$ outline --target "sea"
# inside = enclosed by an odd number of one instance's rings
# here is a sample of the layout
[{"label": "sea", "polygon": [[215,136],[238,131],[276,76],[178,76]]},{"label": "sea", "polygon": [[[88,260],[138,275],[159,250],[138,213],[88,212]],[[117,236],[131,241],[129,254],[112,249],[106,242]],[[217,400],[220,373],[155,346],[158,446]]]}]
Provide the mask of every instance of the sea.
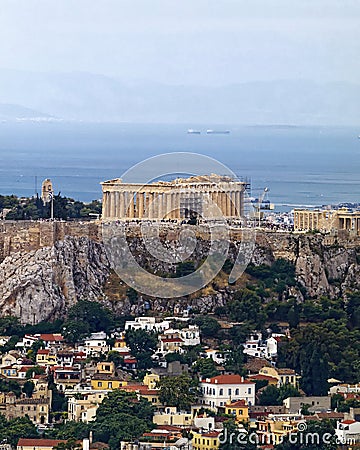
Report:
[{"label": "sea", "polygon": [[[0,122],[0,195],[31,196],[40,191],[42,179],[51,178],[55,192],[86,202],[101,198],[101,181],[119,177],[133,165],[149,157],[170,152],[193,152],[213,157],[230,168],[237,176],[251,180],[251,195],[255,197],[268,187],[267,199],[274,203],[277,211],[286,211],[296,207],[312,207],[343,203],[360,203],[360,128],[346,127],[256,126],[248,126],[212,124],[144,124],[18,121],[14,122]],[[207,134],[206,129],[229,130],[229,134]],[[188,128],[199,130],[202,134],[188,134]]]}]

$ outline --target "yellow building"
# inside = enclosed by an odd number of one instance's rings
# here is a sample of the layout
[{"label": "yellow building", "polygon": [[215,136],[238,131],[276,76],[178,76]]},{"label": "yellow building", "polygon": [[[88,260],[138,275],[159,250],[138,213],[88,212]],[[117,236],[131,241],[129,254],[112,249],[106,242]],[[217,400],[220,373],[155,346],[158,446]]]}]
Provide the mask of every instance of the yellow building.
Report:
[{"label": "yellow building", "polygon": [[145,385],[150,389],[154,389],[156,388],[158,383],[160,380],[160,376],[156,374],[146,374],[143,380],[144,385]]},{"label": "yellow building", "polygon": [[50,352],[50,350],[43,349],[39,349],[36,356],[36,361],[37,365],[42,366],[53,366],[57,364],[57,360],[56,355]]},{"label": "yellow building", "polygon": [[121,349],[127,347],[124,335],[119,338],[116,339],[114,344],[113,349]]},{"label": "yellow building", "polygon": [[24,397],[17,400],[16,396],[11,392],[4,395],[5,404],[0,406],[3,415],[9,420],[20,417],[28,416],[31,421],[35,424],[45,424],[49,423],[50,402],[50,398],[28,398]]},{"label": "yellow building", "polygon": [[157,389],[149,389],[146,385],[142,384],[128,384],[123,387],[119,388],[128,392],[134,392],[138,394],[140,396],[148,400],[152,405],[157,406],[162,406],[162,405],[159,398],[159,390]]},{"label": "yellow building", "polygon": [[257,432],[260,438],[260,442],[276,445],[280,444],[285,436],[298,431],[298,424],[304,421],[301,416],[283,415],[270,415],[264,420],[258,420],[258,430]]},{"label": "yellow building", "polygon": [[220,432],[215,431],[211,431],[209,432],[201,433],[193,432],[193,436],[192,441],[193,450],[216,450],[220,447],[219,436]]},{"label": "yellow building", "polygon": [[104,392],[94,392],[81,395],[81,397],[77,396],[70,397],[68,400],[68,420],[78,422],[84,422],[86,423],[90,421],[95,420],[96,412],[99,405],[102,402],[106,395]]},{"label": "yellow building", "polygon": [[300,387],[299,386],[299,381],[301,376],[297,374],[293,369],[285,368],[281,369],[277,369],[273,367],[264,367],[259,371],[259,375],[263,375],[278,379],[277,387],[284,385],[289,384],[296,388]]},{"label": "yellow building", "polygon": [[153,418],[153,422],[157,425],[169,425],[183,427],[188,427],[192,425],[192,414],[190,413],[178,412],[176,407],[166,407],[164,412],[158,412],[154,414]]},{"label": "yellow building", "polygon": [[235,420],[238,422],[248,422],[249,418],[249,408],[247,402],[244,400],[240,400],[231,402],[225,404],[225,414],[231,415],[234,416]]},{"label": "yellow building", "polygon": [[104,374],[95,374],[91,380],[91,385],[92,389],[97,390],[110,390],[117,389],[122,387],[127,386],[128,382],[123,377],[111,376]]},{"label": "yellow building", "polygon": [[18,372],[16,368],[11,366],[9,366],[1,368],[1,375],[7,378],[15,378],[18,376]]},{"label": "yellow building", "polygon": [[114,362],[99,362],[98,364],[97,362],[96,370],[97,374],[101,374],[105,375],[114,376],[115,374],[115,366]]}]

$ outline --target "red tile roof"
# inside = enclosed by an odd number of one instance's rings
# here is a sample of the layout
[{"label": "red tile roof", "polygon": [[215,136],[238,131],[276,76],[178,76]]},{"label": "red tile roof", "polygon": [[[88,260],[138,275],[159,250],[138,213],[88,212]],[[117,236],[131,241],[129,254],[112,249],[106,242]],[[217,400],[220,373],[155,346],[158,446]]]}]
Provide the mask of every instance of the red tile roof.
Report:
[{"label": "red tile roof", "polygon": [[216,431],[210,431],[212,432],[202,433],[201,436],[204,437],[208,437],[215,438],[219,436],[220,432]]},{"label": "red tile roof", "polygon": [[248,380],[244,380],[244,378],[239,375],[218,375],[220,376],[216,376],[209,379],[203,379],[202,382],[204,382],[214,384],[253,384],[252,382]]},{"label": "red tile roof", "polygon": [[234,401],[230,403],[225,404],[225,407],[232,407],[236,408],[240,407],[244,407],[248,406],[246,401],[244,400],[237,400],[239,401]]},{"label": "red tile roof", "polygon": [[50,341],[59,342],[64,340],[63,336],[59,334],[40,334],[40,339],[44,341]]},{"label": "red tile roof", "polygon": [[56,446],[60,443],[65,443],[68,441],[64,440],[43,439],[30,439],[20,438],[17,444],[17,446],[40,447],[38,446],[52,447]]},{"label": "red tile roof", "polygon": [[267,381],[278,381],[277,378],[269,376],[258,374],[257,375],[253,375],[249,376],[249,379],[253,381],[253,380],[258,381],[262,380]]}]

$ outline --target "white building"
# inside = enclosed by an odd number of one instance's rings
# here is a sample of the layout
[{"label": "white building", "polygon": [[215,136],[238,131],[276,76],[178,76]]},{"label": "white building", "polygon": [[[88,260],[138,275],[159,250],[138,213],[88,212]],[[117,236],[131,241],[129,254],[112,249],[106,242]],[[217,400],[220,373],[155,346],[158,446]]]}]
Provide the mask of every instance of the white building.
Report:
[{"label": "white building", "polygon": [[215,427],[215,418],[207,415],[206,413],[200,415],[196,415],[193,420],[195,428],[196,427],[205,430],[213,430]]},{"label": "white building", "polygon": [[224,353],[214,349],[207,349],[206,351],[205,349],[205,354],[206,358],[211,358],[216,364],[220,365],[226,362],[226,358],[224,354]]},{"label": "white building", "polygon": [[135,330],[154,331],[161,333],[170,328],[170,321],[166,320],[160,322],[156,322],[156,317],[136,317],[134,321],[126,321],[125,326],[125,331],[130,329]]},{"label": "white building", "polygon": [[339,384],[335,386],[332,386],[329,391],[330,395],[336,394],[339,393],[345,394],[348,393],[360,393],[360,384],[351,385],[349,384]]},{"label": "white building", "polygon": [[86,393],[81,396],[72,396],[68,398],[68,420],[78,422],[80,421],[86,423],[95,420],[97,408],[106,396],[108,392],[100,391],[92,391]]},{"label": "white building", "polygon": [[282,337],[286,337],[285,336],[284,334],[272,334],[272,336],[266,340],[266,357],[269,359],[276,358],[278,353],[278,343],[281,342]]},{"label": "white building", "polygon": [[84,345],[78,346],[78,350],[86,353],[86,356],[99,356],[106,353],[110,351],[110,347],[107,343],[107,337],[105,332],[100,332],[96,333],[92,333],[89,337],[84,340]]},{"label": "white building", "polygon": [[216,409],[223,406],[230,401],[237,400],[245,400],[250,405],[255,405],[255,383],[244,380],[244,378],[239,375],[220,375],[215,377],[205,379],[201,381],[200,385],[201,391],[203,395],[201,399],[200,403],[209,407],[212,409]]},{"label": "white building", "polygon": [[200,331],[198,326],[196,325],[189,325],[189,327],[181,329],[170,329],[165,330],[163,334],[165,335],[172,334],[176,334],[182,339],[184,347],[185,346],[193,346],[198,345],[201,343],[200,336]]},{"label": "white building", "polygon": [[259,332],[254,331],[250,336],[249,336],[244,345],[244,348],[243,353],[247,354],[248,356],[261,358],[265,358],[267,355],[267,346],[263,343],[262,338],[262,334]]},{"label": "white building", "polygon": [[21,341],[17,342],[15,346],[16,348],[26,350],[31,348],[33,344],[39,340],[38,337],[31,335],[25,335],[22,339]]},{"label": "white building", "polygon": [[353,444],[360,441],[360,422],[353,420],[346,420],[337,423],[337,427],[335,430],[335,434],[340,443],[347,445]]}]

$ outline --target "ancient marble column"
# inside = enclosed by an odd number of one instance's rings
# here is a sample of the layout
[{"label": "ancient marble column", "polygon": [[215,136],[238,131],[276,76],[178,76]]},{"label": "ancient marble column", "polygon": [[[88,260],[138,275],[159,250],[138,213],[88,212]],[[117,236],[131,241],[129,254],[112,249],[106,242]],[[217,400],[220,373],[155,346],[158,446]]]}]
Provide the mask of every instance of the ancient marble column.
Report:
[{"label": "ancient marble column", "polygon": [[138,192],[137,195],[136,203],[137,209],[137,217],[141,219],[142,217],[143,219],[144,211],[144,193],[142,192]]}]

